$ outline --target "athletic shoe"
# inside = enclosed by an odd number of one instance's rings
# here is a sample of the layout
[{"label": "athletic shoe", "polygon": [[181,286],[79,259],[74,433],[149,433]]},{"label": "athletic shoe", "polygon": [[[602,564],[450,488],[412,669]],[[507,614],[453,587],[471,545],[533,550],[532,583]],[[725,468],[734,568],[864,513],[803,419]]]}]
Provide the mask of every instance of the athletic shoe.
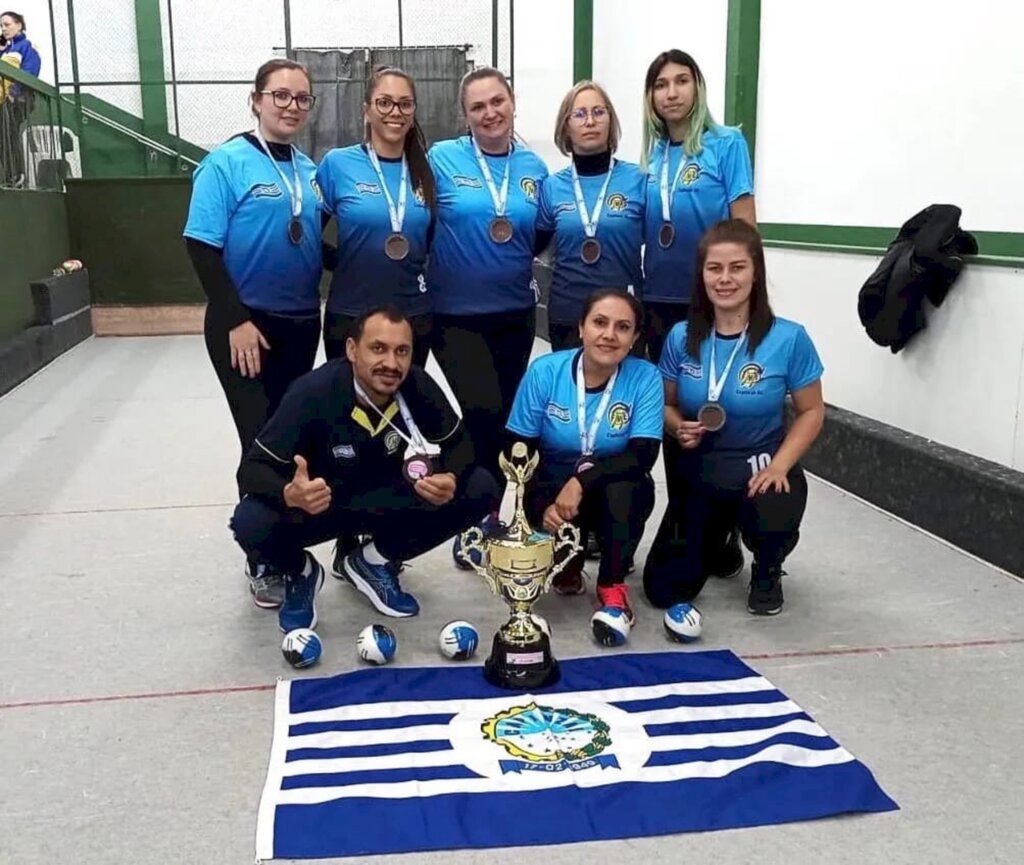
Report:
[{"label": "athletic shoe", "polygon": [[721,579],[731,579],[743,572],[745,561],[740,542],[739,532],[734,528],[730,533],[725,545],[714,558],[709,567],[709,576]]},{"label": "athletic shoe", "polygon": [[312,566],[312,573],[307,576],[301,573],[284,575],[284,600],[279,612],[279,626],[281,631],[286,633],[299,628],[316,628],[317,618],[315,604],[316,596],[322,588],[325,576],[323,567],[319,563],[310,553],[305,552],[306,563]]},{"label": "athletic shoe", "polygon": [[245,568],[245,573],[249,581],[249,586],[256,606],[265,609],[277,609],[282,605],[285,592],[283,575],[268,565],[255,563],[247,560]]},{"label": "athletic shoe", "polygon": [[628,586],[624,583],[617,583],[606,586],[597,585],[597,597],[600,608],[609,607],[617,608],[623,611],[631,627],[635,624],[635,615],[629,603],[629,593]]},{"label": "athletic shoe", "polygon": [[344,568],[344,560],[348,555],[361,546],[363,542],[363,538],[359,536],[346,534],[338,537],[335,544],[333,561],[332,562],[331,573],[334,578],[346,582],[350,582]]},{"label": "athletic shoe", "polygon": [[409,617],[417,615],[419,611],[419,604],[412,595],[403,591],[398,578],[402,566],[397,562],[388,562],[382,565],[374,565],[367,562],[361,548],[346,556],[344,562],[344,570],[353,586],[370,600],[373,606],[384,615],[395,617]]},{"label": "athletic shoe", "polygon": [[755,561],[752,567],[752,578],[749,586],[748,605],[748,613],[767,616],[778,614],[782,610],[784,601],[781,583],[781,578],[785,573],[779,565],[763,568]]},{"label": "athletic shoe", "polygon": [[[474,568],[469,559],[478,566],[483,566],[482,555],[478,550],[472,549],[468,554],[462,551],[461,532],[454,537],[452,552],[454,563],[460,569],[470,571]],[[485,540],[499,536],[507,530],[507,525],[500,520],[496,514],[492,513],[487,516],[479,525]]]}]

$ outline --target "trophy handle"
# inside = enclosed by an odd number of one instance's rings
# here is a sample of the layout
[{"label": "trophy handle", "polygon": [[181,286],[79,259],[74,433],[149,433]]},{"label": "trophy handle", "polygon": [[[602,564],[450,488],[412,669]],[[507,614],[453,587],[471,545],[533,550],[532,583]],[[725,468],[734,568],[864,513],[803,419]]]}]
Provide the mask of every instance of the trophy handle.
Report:
[{"label": "trophy handle", "polygon": [[474,526],[461,534],[460,542],[463,560],[473,568],[480,576],[484,577],[494,594],[498,594],[499,590],[497,582],[486,567],[479,565],[467,554],[471,551],[479,552],[482,562],[487,563],[487,553],[483,544],[484,534],[480,526]]},{"label": "trophy handle", "polygon": [[[553,548],[553,554],[566,547],[573,547],[573,552],[577,552],[582,548],[581,539],[581,533],[579,527],[566,521],[558,529],[554,536],[556,541]],[[559,563],[554,565],[549,572],[545,581],[544,591],[548,591],[555,577],[567,567],[573,556],[569,554]]]}]

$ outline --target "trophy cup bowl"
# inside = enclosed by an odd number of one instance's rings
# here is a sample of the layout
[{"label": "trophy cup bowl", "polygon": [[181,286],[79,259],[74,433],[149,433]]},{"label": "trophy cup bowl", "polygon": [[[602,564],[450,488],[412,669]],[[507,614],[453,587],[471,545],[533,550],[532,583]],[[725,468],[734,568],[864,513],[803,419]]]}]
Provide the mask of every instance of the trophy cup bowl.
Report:
[{"label": "trophy cup bowl", "polygon": [[[533,689],[556,683],[559,677],[558,664],[551,651],[549,636],[538,626],[531,613],[533,605],[541,594],[549,589],[554,578],[582,548],[579,528],[570,523],[563,524],[555,535],[533,531],[527,520],[524,507],[525,484],[532,476],[540,457],[536,453],[530,459],[525,443],[518,442],[513,445],[510,460],[501,454],[498,461],[506,477],[516,486],[516,507],[512,523],[504,534],[498,537],[485,538],[480,527],[472,527],[461,535],[461,546],[467,562],[484,578],[494,593],[500,595],[510,608],[510,618],[495,634],[490,655],[484,665],[484,679],[497,686],[510,689]],[[482,564],[478,564],[467,554],[472,551],[478,552]],[[556,553],[564,549],[569,550],[556,564]]]}]

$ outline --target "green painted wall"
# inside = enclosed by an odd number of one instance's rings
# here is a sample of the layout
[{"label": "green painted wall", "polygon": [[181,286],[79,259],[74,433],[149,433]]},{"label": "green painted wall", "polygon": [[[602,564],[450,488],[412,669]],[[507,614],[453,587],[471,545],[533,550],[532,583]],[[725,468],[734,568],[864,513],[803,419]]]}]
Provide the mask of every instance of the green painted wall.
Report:
[{"label": "green painted wall", "polygon": [[0,237],[7,252],[0,273],[0,339],[16,335],[32,323],[34,312],[29,284],[33,280],[51,275],[53,269],[71,255],[65,195],[55,192],[0,190]]},{"label": "green painted wall", "polygon": [[89,269],[93,304],[140,304],[199,303],[206,301],[186,252],[182,236],[191,190],[191,178],[120,178],[68,181],[68,213],[73,248]]}]

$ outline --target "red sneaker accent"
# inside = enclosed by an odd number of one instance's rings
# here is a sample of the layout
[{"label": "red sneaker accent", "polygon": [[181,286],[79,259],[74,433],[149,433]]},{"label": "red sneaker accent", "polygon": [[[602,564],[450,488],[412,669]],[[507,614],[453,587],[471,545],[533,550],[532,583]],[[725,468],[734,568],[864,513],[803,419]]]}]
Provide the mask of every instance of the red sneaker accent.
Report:
[{"label": "red sneaker accent", "polygon": [[597,585],[597,597],[601,607],[615,607],[623,610],[631,626],[635,623],[635,615],[629,603],[629,589],[625,583],[618,583],[606,586]]}]

